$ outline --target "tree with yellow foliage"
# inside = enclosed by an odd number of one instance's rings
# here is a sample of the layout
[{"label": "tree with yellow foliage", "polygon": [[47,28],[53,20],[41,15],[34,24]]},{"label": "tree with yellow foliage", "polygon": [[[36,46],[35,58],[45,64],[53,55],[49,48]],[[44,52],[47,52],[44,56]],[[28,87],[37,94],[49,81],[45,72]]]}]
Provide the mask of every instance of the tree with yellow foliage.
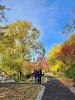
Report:
[{"label": "tree with yellow foliage", "polygon": [[56,56],[58,52],[59,53],[61,49],[61,45],[59,44],[58,44],[54,45],[54,47],[49,51],[48,56],[48,60],[51,67],[50,70],[53,71],[57,71],[58,69],[62,64],[60,61],[56,60]]}]

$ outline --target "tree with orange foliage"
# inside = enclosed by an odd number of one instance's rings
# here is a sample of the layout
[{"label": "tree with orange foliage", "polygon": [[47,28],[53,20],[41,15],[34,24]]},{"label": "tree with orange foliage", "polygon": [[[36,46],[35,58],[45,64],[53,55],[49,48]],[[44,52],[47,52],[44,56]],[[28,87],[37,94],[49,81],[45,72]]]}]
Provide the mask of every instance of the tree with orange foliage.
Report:
[{"label": "tree with orange foliage", "polygon": [[63,44],[59,53],[57,54],[56,59],[57,59],[63,62],[63,65],[61,69],[62,69],[65,74],[66,75],[73,78],[74,80],[75,78],[75,39],[74,41],[73,36],[75,36],[75,34],[73,35]]}]

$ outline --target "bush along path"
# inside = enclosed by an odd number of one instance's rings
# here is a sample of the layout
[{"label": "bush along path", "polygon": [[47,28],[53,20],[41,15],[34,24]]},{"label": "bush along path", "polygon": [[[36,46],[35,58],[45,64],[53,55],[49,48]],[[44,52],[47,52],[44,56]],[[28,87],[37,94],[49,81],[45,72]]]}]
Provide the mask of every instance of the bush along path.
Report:
[{"label": "bush along path", "polygon": [[57,79],[53,77],[49,76],[47,76],[48,80],[47,83],[43,84],[45,85],[45,90],[41,100],[75,100],[75,94],[70,91],[68,87],[64,86],[64,84],[63,84]]}]

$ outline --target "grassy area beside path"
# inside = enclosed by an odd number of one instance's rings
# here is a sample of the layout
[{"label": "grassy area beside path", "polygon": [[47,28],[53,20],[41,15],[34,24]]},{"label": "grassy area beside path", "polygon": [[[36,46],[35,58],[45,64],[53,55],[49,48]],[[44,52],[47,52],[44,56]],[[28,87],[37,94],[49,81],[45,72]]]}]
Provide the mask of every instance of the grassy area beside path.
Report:
[{"label": "grassy area beside path", "polygon": [[35,99],[39,93],[41,89],[41,86],[39,85],[34,85],[20,84],[0,84],[0,100],[35,100]]}]

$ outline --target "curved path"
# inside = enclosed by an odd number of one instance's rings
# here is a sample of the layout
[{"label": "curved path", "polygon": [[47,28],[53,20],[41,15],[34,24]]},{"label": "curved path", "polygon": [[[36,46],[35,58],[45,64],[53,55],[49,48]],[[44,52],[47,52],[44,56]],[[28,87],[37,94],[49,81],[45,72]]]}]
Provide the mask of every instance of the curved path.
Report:
[{"label": "curved path", "polygon": [[43,95],[42,100],[75,100],[75,94],[74,94],[70,91],[68,87],[64,86],[59,80],[53,77],[49,76],[47,76],[48,80],[46,84],[45,82],[45,87],[46,87]]}]

